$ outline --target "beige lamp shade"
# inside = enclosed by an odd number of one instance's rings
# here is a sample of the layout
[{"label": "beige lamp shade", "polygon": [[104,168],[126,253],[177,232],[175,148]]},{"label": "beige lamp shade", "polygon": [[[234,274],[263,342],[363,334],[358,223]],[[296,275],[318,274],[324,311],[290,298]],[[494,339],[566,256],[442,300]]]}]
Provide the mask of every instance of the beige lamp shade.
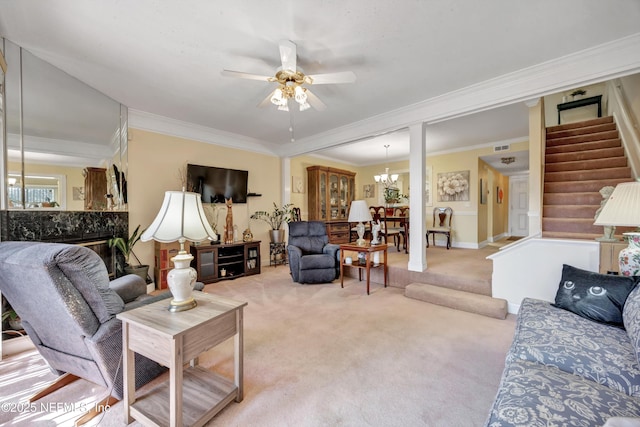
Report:
[{"label": "beige lamp shade", "polygon": [[593,225],[612,226],[640,226],[640,182],[636,182],[619,183],[611,195]]},{"label": "beige lamp shade", "polygon": [[155,240],[159,242],[168,243],[183,240],[187,240],[197,242],[207,239],[212,240],[215,238],[215,234],[208,222],[201,203],[200,194],[190,192],[178,191],[167,191],[161,208],[153,222],[141,236],[141,241]]},{"label": "beige lamp shade", "polygon": [[372,217],[369,208],[364,200],[354,200],[351,204],[348,217],[348,222],[363,222],[372,221]]}]

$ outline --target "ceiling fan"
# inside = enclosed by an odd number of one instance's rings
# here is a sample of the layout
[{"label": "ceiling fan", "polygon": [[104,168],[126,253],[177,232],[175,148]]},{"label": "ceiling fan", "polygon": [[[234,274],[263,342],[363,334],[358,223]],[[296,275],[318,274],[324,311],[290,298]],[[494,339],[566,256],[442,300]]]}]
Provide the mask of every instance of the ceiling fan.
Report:
[{"label": "ceiling fan", "polygon": [[312,107],[319,111],[326,109],[326,105],[304,85],[352,83],[356,80],[355,74],[350,71],[310,75],[306,75],[302,69],[296,65],[296,45],[288,40],[282,40],[279,44],[281,64],[274,76],[265,76],[249,73],[223,69],[221,73],[224,76],[279,83],[278,87],[258,105],[262,107],[271,104],[276,105],[280,111],[289,111],[289,100],[295,100],[299,105],[300,111],[304,111]]}]

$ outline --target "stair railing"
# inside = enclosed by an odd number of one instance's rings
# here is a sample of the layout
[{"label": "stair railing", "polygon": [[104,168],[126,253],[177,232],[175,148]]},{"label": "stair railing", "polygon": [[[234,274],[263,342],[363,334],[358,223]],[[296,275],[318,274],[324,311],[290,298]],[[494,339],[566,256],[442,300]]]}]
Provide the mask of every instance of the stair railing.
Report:
[{"label": "stair railing", "polygon": [[622,82],[618,78],[607,82],[608,114],[613,116],[618,128],[621,140],[626,154],[629,161],[633,176],[637,179],[640,174],[640,133],[637,119],[630,108],[623,90]]}]

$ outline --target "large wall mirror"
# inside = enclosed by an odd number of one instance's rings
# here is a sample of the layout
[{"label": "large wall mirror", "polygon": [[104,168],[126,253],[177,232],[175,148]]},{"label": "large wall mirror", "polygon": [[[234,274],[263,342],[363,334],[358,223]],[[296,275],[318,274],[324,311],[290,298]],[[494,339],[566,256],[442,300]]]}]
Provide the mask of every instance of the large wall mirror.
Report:
[{"label": "large wall mirror", "polygon": [[12,42],[3,39],[7,70],[5,78],[6,138],[4,156],[6,160],[5,187],[3,194],[3,209],[51,209],[77,211],[90,210],[126,210],[126,178],[128,174],[127,149],[127,108]]}]

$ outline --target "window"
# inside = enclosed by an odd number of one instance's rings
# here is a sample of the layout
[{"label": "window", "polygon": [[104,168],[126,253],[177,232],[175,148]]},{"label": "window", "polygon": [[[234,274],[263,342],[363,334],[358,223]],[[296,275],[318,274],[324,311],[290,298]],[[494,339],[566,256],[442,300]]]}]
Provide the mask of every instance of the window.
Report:
[{"label": "window", "polygon": [[66,201],[66,177],[63,175],[29,175],[25,176],[25,195],[26,203],[22,203],[22,179],[19,173],[9,173],[9,184],[8,188],[9,208],[23,208],[32,209],[36,208],[51,209],[65,209]]}]

